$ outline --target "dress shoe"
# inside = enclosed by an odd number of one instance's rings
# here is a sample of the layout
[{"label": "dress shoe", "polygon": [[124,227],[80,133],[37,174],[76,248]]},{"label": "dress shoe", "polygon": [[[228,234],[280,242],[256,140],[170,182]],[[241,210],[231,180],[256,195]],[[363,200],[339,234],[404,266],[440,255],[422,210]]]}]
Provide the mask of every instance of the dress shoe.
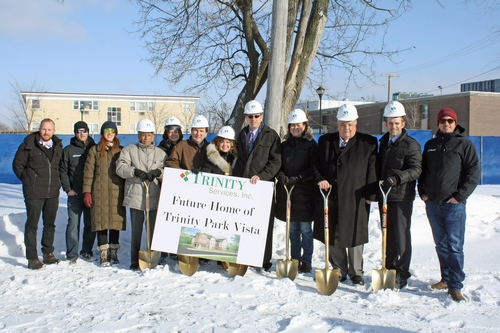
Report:
[{"label": "dress shoe", "polygon": [[352,277],[351,278],[351,279],[354,285],[364,285],[364,281],[362,277],[363,276],[356,275]]}]

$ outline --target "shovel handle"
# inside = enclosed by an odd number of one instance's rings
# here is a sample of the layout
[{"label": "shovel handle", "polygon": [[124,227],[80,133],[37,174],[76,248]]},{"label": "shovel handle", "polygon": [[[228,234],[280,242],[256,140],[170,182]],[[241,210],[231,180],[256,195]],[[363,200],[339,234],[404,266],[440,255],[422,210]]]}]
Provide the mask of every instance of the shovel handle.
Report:
[{"label": "shovel handle", "polygon": [[325,191],[323,191],[319,186],[319,190],[324,199],[324,231],[325,257],[325,271],[328,269],[329,265],[329,250],[330,252],[329,245],[329,216],[328,199],[332,189],[331,185],[327,193],[325,195]]},{"label": "shovel handle", "polygon": [[144,186],[145,190],[145,212],[146,228],[147,242],[148,254],[150,257],[151,253],[150,234],[149,221],[149,217],[150,199],[149,190],[150,182],[148,181],[143,181],[142,184]]},{"label": "shovel handle", "polygon": [[290,234],[290,230],[291,210],[291,194],[293,190],[295,185],[292,185],[290,189],[284,184],[285,185],[283,185],[287,194],[286,211],[286,235],[285,244],[286,260],[289,260],[289,250]]}]

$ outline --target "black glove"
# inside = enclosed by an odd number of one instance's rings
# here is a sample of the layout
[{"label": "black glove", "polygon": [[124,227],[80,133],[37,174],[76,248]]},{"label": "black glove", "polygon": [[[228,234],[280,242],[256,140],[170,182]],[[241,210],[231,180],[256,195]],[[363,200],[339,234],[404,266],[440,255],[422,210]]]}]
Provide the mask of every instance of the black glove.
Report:
[{"label": "black glove", "polygon": [[156,169],[154,170],[153,170],[149,172],[148,171],[147,177],[148,175],[148,180],[152,182],[154,179],[160,176],[161,176],[161,171],[160,169]]},{"label": "black glove", "polygon": [[385,179],[384,184],[386,187],[392,187],[398,185],[399,182],[397,177],[395,176],[391,176]]},{"label": "black glove", "polygon": [[195,174],[199,174],[201,170],[200,168],[195,168],[190,171]]},{"label": "black glove", "polygon": [[139,178],[143,181],[149,180],[148,179],[148,174],[144,171],[139,169],[135,169],[134,172],[134,176],[138,177]]},{"label": "black glove", "polygon": [[289,179],[286,175],[282,174],[278,176],[277,175],[278,182],[279,182],[284,185],[287,185],[289,183]]},{"label": "black glove", "polygon": [[289,186],[291,186],[301,182],[302,178],[302,177],[303,176],[299,175],[295,177],[290,177],[288,183]]}]

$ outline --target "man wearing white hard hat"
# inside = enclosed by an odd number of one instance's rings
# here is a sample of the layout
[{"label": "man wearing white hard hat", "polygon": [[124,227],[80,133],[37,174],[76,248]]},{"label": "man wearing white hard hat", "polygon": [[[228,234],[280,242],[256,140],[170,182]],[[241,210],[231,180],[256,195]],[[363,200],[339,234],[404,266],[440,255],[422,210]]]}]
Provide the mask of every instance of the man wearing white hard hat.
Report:
[{"label": "man wearing white hard hat", "polygon": [[[245,105],[244,112],[247,124],[240,132],[236,141],[237,150],[239,155],[233,171],[233,175],[238,177],[249,178],[251,183],[255,184],[258,180],[273,181],[281,166],[281,147],[279,135],[271,128],[263,123],[264,113],[262,106],[258,101],[252,100]],[[272,266],[270,261],[272,256],[272,235],[274,224],[274,205],[272,205],[269,223],[263,262],[263,268],[268,272]]]},{"label": "man wearing white hard hat", "polygon": [[[166,155],[164,151],[154,145],[155,127],[154,123],[148,119],[141,119],[137,124],[136,129],[138,133],[138,143],[130,145],[122,149],[120,156],[116,163],[116,173],[121,177],[125,179],[125,194],[123,205],[130,208],[131,224],[131,261],[130,270],[139,270],[139,253],[141,245],[143,226],[145,222],[145,191],[144,182],[149,182],[149,226],[150,230],[154,230],[155,223],[159,200],[163,171]],[[152,242],[152,232],[150,236]]]},{"label": "man wearing white hard hat", "polygon": [[206,139],[207,133],[208,135],[209,125],[208,120],[202,115],[198,115],[193,118],[191,126],[191,135],[189,139],[178,143],[172,150],[166,161],[166,167],[177,168],[187,170],[200,170],[206,160],[206,149],[209,143]]},{"label": "man wearing white hard hat", "polygon": [[[413,209],[413,204],[416,194],[416,182],[422,171],[422,159],[421,148],[418,142],[409,136],[405,128],[405,117],[406,113],[403,105],[397,101],[392,101],[384,108],[385,125],[388,132],[384,134],[380,140],[379,154],[380,158],[380,179],[384,181],[384,191],[392,187],[387,198],[387,233],[386,268],[396,270],[396,289],[403,289],[411,275],[409,271],[412,251],[411,240],[411,217]],[[379,208],[383,204],[379,200]]]},{"label": "man wearing white hard hat", "polygon": [[207,147],[207,159],[202,169],[203,172],[225,175],[232,175],[237,156],[236,152],[235,131],[229,126],[224,126],[218,131],[217,135]]},{"label": "man wearing white hard hat", "polygon": [[[368,222],[371,202],[377,200],[378,184],[378,166],[377,139],[370,135],[357,132],[357,122],[358,116],[357,109],[352,105],[344,104],[338,109],[337,118],[337,124],[338,132],[325,134],[318,139],[318,153],[314,162],[315,172],[315,180],[321,190],[327,191],[332,186],[328,202],[329,207],[330,233],[330,261],[334,267],[339,268],[339,281],[345,281],[349,275],[354,285],[364,285],[363,274],[363,245],[368,242]],[[324,242],[324,233],[323,198],[318,192],[314,228],[314,238]]]}]

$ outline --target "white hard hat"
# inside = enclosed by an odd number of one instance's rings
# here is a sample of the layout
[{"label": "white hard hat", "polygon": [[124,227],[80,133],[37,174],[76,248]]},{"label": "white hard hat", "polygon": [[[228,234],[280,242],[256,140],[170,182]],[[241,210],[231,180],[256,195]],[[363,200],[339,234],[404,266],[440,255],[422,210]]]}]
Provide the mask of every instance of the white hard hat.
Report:
[{"label": "white hard hat", "polygon": [[259,102],[255,100],[252,100],[245,104],[244,113],[245,115],[250,114],[263,114],[263,110],[262,106]]},{"label": "white hard hat", "polygon": [[229,126],[222,126],[224,127],[220,128],[217,134],[217,136],[231,140],[235,140],[235,132],[233,128]]},{"label": "white hard hat", "polygon": [[147,119],[142,119],[137,123],[136,130],[138,132],[144,132],[155,133],[155,126],[153,122],[151,120]]},{"label": "white hard hat", "polygon": [[404,116],[406,115],[404,106],[399,102],[397,101],[390,101],[385,107],[383,116],[386,117],[395,117]]},{"label": "white hard hat", "polygon": [[198,115],[194,117],[192,121],[191,128],[208,128],[209,126],[209,124],[207,118],[202,115]]},{"label": "white hard hat", "polygon": [[180,121],[177,117],[173,116],[170,116],[165,122],[165,129],[168,126],[177,126],[181,127],[182,126]]},{"label": "white hard hat", "polygon": [[291,111],[288,117],[288,124],[295,124],[299,123],[308,122],[307,116],[306,115],[304,111],[300,109],[295,109]]},{"label": "white hard hat", "polygon": [[352,121],[358,119],[358,115],[357,110],[355,106],[350,104],[343,104],[343,105],[339,107],[337,114],[337,120],[342,121]]}]

